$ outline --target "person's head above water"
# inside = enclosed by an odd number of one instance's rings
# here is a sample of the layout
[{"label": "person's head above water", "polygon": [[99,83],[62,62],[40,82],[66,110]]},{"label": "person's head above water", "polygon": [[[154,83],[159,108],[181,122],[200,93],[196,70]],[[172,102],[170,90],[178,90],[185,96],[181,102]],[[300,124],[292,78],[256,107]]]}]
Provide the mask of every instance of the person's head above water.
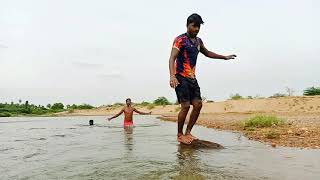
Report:
[{"label": "person's head above water", "polygon": [[204,23],[200,15],[199,15],[195,13],[193,14],[191,14],[187,19],[187,31],[188,35],[194,38],[195,37],[196,37],[199,32],[201,24],[203,24]]},{"label": "person's head above water", "polygon": [[129,98],[126,99],[126,104],[127,106],[131,106],[131,99]]}]

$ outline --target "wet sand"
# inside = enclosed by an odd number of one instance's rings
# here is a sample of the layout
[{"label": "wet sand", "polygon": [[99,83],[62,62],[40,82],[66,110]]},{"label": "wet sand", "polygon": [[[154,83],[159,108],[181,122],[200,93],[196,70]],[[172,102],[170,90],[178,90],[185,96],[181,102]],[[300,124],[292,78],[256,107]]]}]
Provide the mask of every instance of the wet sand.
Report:
[{"label": "wet sand", "polygon": [[[274,146],[295,147],[320,149],[320,114],[315,113],[311,114],[282,113],[272,114],[285,119],[286,123],[285,125],[267,128],[261,128],[245,129],[243,126],[243,120],[255,115],[254,113],[250,114],[246,113],[217,113],[213,114],[201,114],[196,124],[210,128],[240,132],[241,132],[250,139],[270,144],[270,145]],[[160,119],[170,121],[174,121],[178,120],[176,116],[161,116]],[[274,132],[280,136],[276,138],[268,137],[269,132]]]}]

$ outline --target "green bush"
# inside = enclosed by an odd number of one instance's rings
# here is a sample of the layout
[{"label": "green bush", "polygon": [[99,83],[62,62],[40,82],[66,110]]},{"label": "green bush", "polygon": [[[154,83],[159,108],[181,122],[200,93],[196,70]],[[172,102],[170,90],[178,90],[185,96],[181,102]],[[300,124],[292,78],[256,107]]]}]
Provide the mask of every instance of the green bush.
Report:
[{"label": "green bush", "polygon": [[59,110],[64,109],[64,105],[61,103],[54,103],[51,107],[51,109],[55,110]]},{"label": "green bush", "polygon": [[10,113],[6,112],[0,112],[0,117],[10,117],[12,115]]},{"label": "green bush", "polygon": [[50,109],[49,112],[52,113],[56,113],[66,111],[65,109]]},{"label": "green bush", "polygon": [[0,108],[0,113],[3,112],[8,112],[9,110],[3,107],[4,108]]},{"label": "green bush", "polygon": [[311,88],[307,88],[306,91],[305,89],[303,95],[307,96],[311,96],[320,95],[320,87],[309,87]]},{"label": "green bush", "polygon": [[230,97],[232,100],[236,100],[243,99],[243,97],[237,93],[235,94],[231,94]]},{"label": "green bush", "polygon": [[171,104],[168,100],[167,98],[163,97],[159,97],[155,100],[154,100],[153,104],[158,105],[170,105]]},{"label": "green bush", "polygon": [[[64,106],[62,103],[56,103],[52,105],[48,104],[47,106],[48,108],[45,107],[41,105],[37,105],[31,104],[27,100],[24,104],[11,102],[10,104],[6,103],[0,103],[0,112],[1,116],[5,116],[5,117],[9,116],[24,115],[42,115],[46,114],[47,115],[65,111]],[[72,104],[74,105],[67,105],[68,110],[71,109],[91,109],[95,107],[93,106],[88,104],[84,104],[78,105]]]},{"label": "green bush", "polygon": [[22,107],[24,108],[19,108],[17,111],[17,112],[27,114],[31,114],[32,113],[32,109],[29,107]]},{"label": "green bush", "polygon": [[78,105],[77,109],[92,109],[95,107],[89,104],[81,104],[83,105]]},{"label": "green bush", "polygon": [[244,126],[245,128],[250,127],[254,127],[258,128],[265,127],[270,127],[274,125],[280,125],[284,124],[284,120],[279,118],[275,116],[259,115],[253,116],[255,117],[250,118],[244,122]]},{"label": "green bush", "polygon": [[47,113],[47,111],[40,109],[32,109],[31,114],[42,115]]}]

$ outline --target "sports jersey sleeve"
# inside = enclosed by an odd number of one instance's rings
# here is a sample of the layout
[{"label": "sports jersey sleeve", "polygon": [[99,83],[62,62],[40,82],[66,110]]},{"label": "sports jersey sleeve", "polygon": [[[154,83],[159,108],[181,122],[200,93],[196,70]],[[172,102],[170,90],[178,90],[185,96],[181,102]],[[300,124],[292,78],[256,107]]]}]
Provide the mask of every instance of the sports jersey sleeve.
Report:
[{"label": "sports jersey sleeve", "polygon": [[183,43],[183,39],[181,38],[177,38],[174,40],[173,47],[174,48],[180,51],[181,47],[182,49]]}]

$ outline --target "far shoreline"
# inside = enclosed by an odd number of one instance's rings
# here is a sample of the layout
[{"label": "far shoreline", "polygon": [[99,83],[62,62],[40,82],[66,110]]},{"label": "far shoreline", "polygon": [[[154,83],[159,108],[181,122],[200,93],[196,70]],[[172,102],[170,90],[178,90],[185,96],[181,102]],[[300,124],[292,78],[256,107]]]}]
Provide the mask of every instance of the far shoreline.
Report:
[{"label": "far shoreline", "polygon": [[[289,147],[305,148],[320,149],[320,96],[295,96],[291,97],[270,98],[252,99],[229,100],[220,102],[204,102],[202,110],[196,125],[200,125],[209,128],[220,130],[225,130],[233,132],[242,133],[249,139],[272,145],[274,147],[278,146]],[[269,128],[256,128],[253,130],[245,130],[242,125],[243,121],[258,114],[271,115],[280,117],[286,120],[286,124],[282,126]],[[180,109],[179,105],[168,105],[164,106],[157,106],[150,108],[146,106],[134,106],[141,111],[152,111],[152,115],[156,115],[160,120],[176,122],[178,113]],[[106,116],[113,115],[119,112],[122,106],[117,107],[101,107],[89,110],[77,110],[72,113],[62,112],[64,113],[58,113],[58,116]],[[273,139],[265,136],[272,131],[277,133],[279,137]]]},{"label": "far shoreline", "polygon": [[[320,96],[296,97],[290,97],[255,99],[251,99],[229,100],[221,102],[204,102],[202,110],[196,125],[198,125],[219,130],[224,130],[232,132],[241,133],[249,139],[258,141],[266,144],[270,144],[273,147],[279,146],[286,147],[306,148],[315,149],[320,149]],[[15,117],[35,117],[39,118],[44,117],[74,117],[78,116],[95,117],[107,117],[116,114],[121,110],[122,106],[111,107],[109,106],[104,106],[87,110],[78,110],[61,112],[49,115],[31,116],[12,116]],[[259,114],[276,116],[285,119],[286,123],[284,125],[272,127],[244,129],[243,124],[244,120]],[[178,113],[180,109],[179,105],[152,106],[152,107],[137,105],[136,108],[142,111],[152,111],[152,115],[156,116],[159,119],[166,121],[176,122]],[[268,136],[271,132],[277,135],[276,137]]]}]

